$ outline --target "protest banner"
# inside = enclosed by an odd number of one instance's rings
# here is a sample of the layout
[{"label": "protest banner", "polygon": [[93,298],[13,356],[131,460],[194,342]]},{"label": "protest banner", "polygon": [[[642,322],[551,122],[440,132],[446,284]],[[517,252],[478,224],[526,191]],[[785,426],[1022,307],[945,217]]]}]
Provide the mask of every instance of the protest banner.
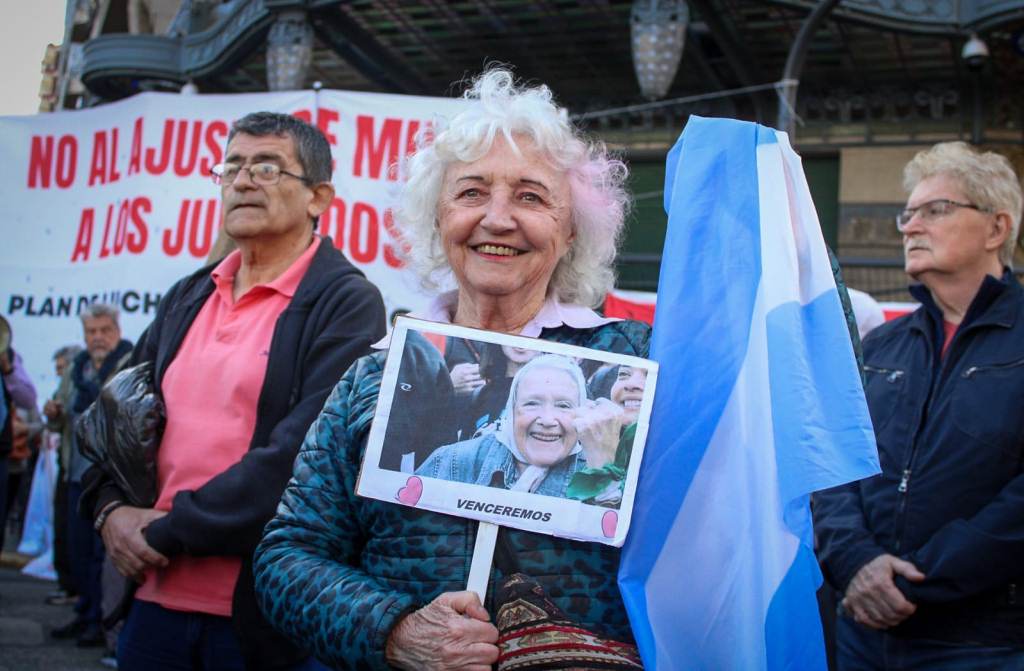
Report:
[{"label": "protest banner", "polygon": [[462,100],[324,90],[230,95],[189,95],[146,93],[96,108],[23,117],[0,117],[0,267],[0,309],[12,326],[15,347],[42,392],[55,386],[50,356],[58,347],[83,340],[77,314],[88,303],[101,300],[121,309],[124,336],[134,341],[151,320],[161,295],[174,281],[204,265],[221,225],[220,190],[208,178],[211,167],[222,161],[231,122],[249,112],[265,110],[294,114],[320,127],[331,145],[337,196],[317,226],[382,290],[389,312],[418,308],[426,301],[399,259],[400,244],[390,211],[401,179],[400,159],[414,149],[417,133],[461,108]]}]

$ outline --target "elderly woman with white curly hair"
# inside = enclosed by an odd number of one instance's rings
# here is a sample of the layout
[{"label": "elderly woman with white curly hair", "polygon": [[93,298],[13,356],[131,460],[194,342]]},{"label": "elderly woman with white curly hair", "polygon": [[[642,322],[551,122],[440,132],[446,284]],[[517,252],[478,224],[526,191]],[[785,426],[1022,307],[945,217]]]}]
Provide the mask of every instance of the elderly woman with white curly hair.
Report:
[{"label": "elderly woman with white curly hair", "polygon": [[[465,95],[467,106],[446,125],[440,124],[411,159],[397,220],[410,247],[410,264],[434,290],[455,284],[418,317],[644,357],[648,352],[649,328],[644,324],[601,317],[593,310],[613,284],[613,262],[630,199],[624,188],[626,168],[600,145],[587,142],[569,122],[566,111],[556,106],[548,87],[519,87],[509,72],[496,68],[481,75]],[[383,350],[358,360],[341,380],[307,437],[294,466],[294,475],[256,553],[255,572],[261,607],[273,624],[329,664],[344,668],[489,669],[499,656],[498,632],[490,618],[496,607],[493,588],[482,605],[475,594],[465,591],[477,522],[354,496],[385,359]],[[536,577],[552,602],[577,624],[609,639],[631,643],[632,634],[616,583],[618,549],[503,528],[504,542],[522,572]]]},{"label": "elderly woman with white curly hair", "polygon": [[[614,462],[623,426],[629,421],[625,409],[608,399],[588,400],[587,385],[580,367],[573,358],[547,353],[530,360],[513,377],[506,403],[496,430],[456,443],[439,447],[416,471],[416,475],[559,497],[582,498],[570,493],[574,477],[587,469],[593,474],[612,475],[601,471]],[[623,472],[608,478],[606,499],[615,506],[620,502]]]}]

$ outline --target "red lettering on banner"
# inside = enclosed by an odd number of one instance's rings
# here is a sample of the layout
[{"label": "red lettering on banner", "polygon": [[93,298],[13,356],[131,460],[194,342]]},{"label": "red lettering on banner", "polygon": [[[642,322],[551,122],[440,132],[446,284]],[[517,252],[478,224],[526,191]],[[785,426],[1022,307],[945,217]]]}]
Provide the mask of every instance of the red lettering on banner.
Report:
[{"label": "red lettering on banner", "polygon": [[49,188],[52,169],[54,141],[53,136],[32,136],[28,180],[28,188]]},{"label": "red lettering on banner", "polygon": [[147,197],[140,197],[133,200],[131,206],[131,221],[135,229],[127,233],[127,246],[129,251],[134,254],[139,254],[145,250],[148,240],[148,228],[143,218],[143,213],[147,214],[152,211],[152,205],[151,200]]},{"label": "red lettering on banner", "polygon": [[77,141],[75,137],[71,135],[65,135],[60,138],[57,147],[57,162],[55,176],[55,180],[58,187],[63,188],[67,188],[71,186],[74,180],[77,166]]},{"label": "red lettering on banner", "polygon": [[211,156],[203,159],[200,165],[200,170],[203,175],[210,175],[214,165],[221,163],[223,159],[223,140],[227,135],[229,130],[226,122],[222,121],[214,121],[207,126],[204,136],[205,144]]},{"label": "red lettering on banner", "polygon": [[140,117],[135,120],[132,139],[132,145],[129,158],[129,164],[127,173],[129,176],[141,172],[143,129],[143,117]]},{"label": "red lettering on banner", "polygon": [[130,212],[130,200],[124,200],[119,204],[113,243],[113,251],[114,255],[120,255],[125,249],[127,237],[127,229]]},{"label": "red lettering on banner", "polygon": [[331,124],[335,123],[340,119],[340,115],[337,110],[321,108],[317,110],[317,127],[324,135],[330,145],[337,145],[338,141],[337,137],[330,129]]},{"label": "red lettering on banner", "polygon": [[[189,254],[197,258],[204,258],[210,251],[219,219],[219,199],[207,199],[206,201],[197,200],[193,209],[188,241]],[[206,214],[202,227],[200,221],[204,201],[205,203]]]},{"label": "red lettering on banner", "polygon": [[117,169],[118,145],[119,132],[118,128],[113,128],[111,134],[111,142],[109,164],[108,183],[117,182],[121,176]]},{"label": "red lettering on banner", "polygon": [[[408,244],[403,240],[390,209],[384,210],[383,217],[373,204],[365,202],[354,202],[350,209],[343,199],[336,197],[320,218],[318,229],[320,234],[332,237],[335,246],[347,254],[352,261],[359,264],[371,264],[382,255],[386,264],[392,268],[402,268],[406,264],[399,250],[408,248]],[[383,225],[385,236],[380,232]]]},{"label": "red lettering on banner", "polygon": [[[148,227],[142,215],[152,212],[152,202],[147,196],[124,199],[108,205],[97,258],[120,255],[126,251],[133,254],[140,254],[145,250],[148,239]],[[95,223],[95,209],[90,207],[83,210],[75,243],[70,262],[86,261],[90,259]]]},{"label": "red lettering on banner", "polygon": [[371,263],[376,257],[378,252],[379,226],[377,211],[369,203],[357,202],[353,205],[349,231],[349,253],[353,261],[366,264]]},{"label": "red lettering on banner", "polygon": [[110,255],[111,252],[109,244],[109,239],[114,207],[113,205],[108,205],[106,219],[99,254],[99,258],[104,258]]},{"label": "red lettering on banner", "polygon": [[[390,181],[398,181],[398,160],[400,153],[406,156],[414,152],[416,147],[416,135],[420,132],[421,122],[417,120],[405,120],[394,118],[386,118],[381,126],[379,134],[375,134],[375,119],[371,116],[361,115],[356,118],[356,147],[352,172],[353,176],[366,176],[372,179],[380,179],[382,170],[386,170],[386,179]],[[429,123],[425,129],[427,136],[432,131]],[[404,148],[400,146],[404,140]]]},{"label": "red lettering on banner", "polygon": [[[188,133],[188,120],[179,120],[177,126],[177,139],[175,151],[174,170],[175,174],[181,177],[188,176],[195,170],[201,136],[202,121],[196,121],[192,122],[192,133]],[[188,160],[183,160],[186,155],[186,145],[188,149]]]},{"label": "red lettering on banner", "polygon": [[228,124],[222,120],[212,121],[205,125],[203,120],[167,119],[164,123],[160,148],[150,147],[145,150],[145,170],[151,175],[160,175],[173,165],[173,173],[180,177],[189,177],[197,172],[208,176],[213,166],[223,160],[221,142],[228,133]]},{"label": "red lettering on banner", "polygon": [[335,197],[324,213],[319,218],[320,234],[332,237],[334,244],[339,250],[343,250],[345,237],[344,232],[344,226],[346,215],[346,203],[342,198]]},{"label": "red lettering on banner", "polygon": [[413,154],[416,149],[416,136],[420,128],[420,122],[417,120],[413,120],[408,122],[406,129],[406,143],[405,156]]},{"label": "red lettering on banner", "polygon": [[90,171],[87,185],[92,186],[97,183],[103,184],[106,183],[107,159],[106,131],[99,131],[94,134],[92,158]]},{"label": "red lettering on banner", "polygon": [[[380,130],[379,138],[375,137],[374,124],[374,117],[361,115],[356,118],[356,147],[352,174],[357,177],[364,176],[364,163],[366,170],[366,176],[372,179],[380,179],[382,167],[389,167],[397,164],[402,124],[401,119],[389,118],[385,119]],[[388,169],[387,179],[394,181],[398,176]]]},{"label": "red lettering on banner", "polygon": [[[176,230],[164,229],[162,244],[164,253],[169,256],[177,256],[185,247],[187,241],[189,254],[197,258],[202,258],[208,254],[213,242],[214,235],[221,219],[218,199],[186,199],[181,202]],[[202,217],[205,208],[205,221]]]},{"label": "red lettering on banner", "polygon": [[182,201],[179,211],[178,221],[175,236],[175,229],[168,228],[163,231],[162,242],[162,247],[166,256],[177,256],[181,251],[185,243],[186,236],[185,229],[187,225],[189,208],[191,202],[188,198]]},{"label": "red lettering on banner", "polygon": [[110,132],[108,145],[108,131],[98,131],[94,134],[93,147],[93,152],[90,171],[88,185],[92,186],[97,183],[102,184],[112,183],[118,181],[121,175],[117,170],[116,162],[117,158],[118,129],[114,128]]},{"label": "red lettering on banner", "polygon": [[312,111],[308,109],[300,109],[293,112],[292,116],[301,120],[308,124],[316,126],[324,135],[330,145],[337,145],[338,140],[336,136],[330,131],[329,126],[340,119],[340,115],[337,110],[322,108],[317,109],[316,122],[314,125],[313,118]]},{"label": "red lettering on banner", "polygon": [[94,224],[95,213],[93,208],[85,208],[82,213],[74,247],[71,257],[71,262],[84,261],[88,260],[91,246]]},{"label": "red lettering on banner", "polygon": [[[383,218],[383,226],[389,237],[395,241],[400,243],[402,250],[407,253],[409,251],[410,245],[402,239],[401,233],[395,223],[392,210],[390,208],[385,211]],[[383,246],[383,255],[385,262],[389,267],[396,268],[400,268],[404,267],[405,263],[403,259],[398,253],[393,245],[386,242]]]},{"label": "red lettering on banner", "polygon": [[56,153],[54,149],[54,136],[33,136],[30,149],[28,184],[28,188],[50,188],[51,174],[55,179],[56,185],[60,188],[68,188],[73,183],[77,164],[77,141],[73,135],[64,135],[56,143]]},{"label": "red lettering on banner", "polygon": [[152,148],[147,148],[145,154],[145,168],[147,172],[153,175],[159,175],[166,171],[170,160],[170,150],[173,137],[174,119],[165,119],[160,153],[157,161],[157,152]]}]

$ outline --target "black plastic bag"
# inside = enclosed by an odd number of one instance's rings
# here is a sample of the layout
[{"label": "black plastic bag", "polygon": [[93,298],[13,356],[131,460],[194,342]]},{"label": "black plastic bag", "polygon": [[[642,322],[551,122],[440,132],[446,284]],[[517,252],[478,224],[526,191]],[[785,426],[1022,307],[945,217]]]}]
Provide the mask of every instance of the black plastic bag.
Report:
[{"label": "black plastic bag", "polygon": [[156,457],[165,424],[165,408],[162,400],[154,391],[152,364],[147,362],[121,371],[107,382],[96,401],[77,420],[75,427],[79,450],[88,459],[104,468],[134,506],[151,508],[156,502]]}]

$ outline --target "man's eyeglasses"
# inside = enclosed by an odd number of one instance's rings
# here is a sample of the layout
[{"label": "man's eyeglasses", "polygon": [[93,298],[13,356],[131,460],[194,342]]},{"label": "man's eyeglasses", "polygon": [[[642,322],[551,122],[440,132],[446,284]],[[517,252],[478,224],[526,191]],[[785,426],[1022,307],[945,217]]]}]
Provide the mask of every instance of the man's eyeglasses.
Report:
[{"label": "man's eyeglasses", "polygon": [[312,180],[304,176],[295,174],[284,170],[274,163],[256,163],[245,167],[236,163],[222,163],[214,166],[211,170],[211,179],[217,186],[232,185],[242,170],[247,170],[253,183],[260,186],[274,186],[280,181],[282,175],[286,175],[299,180],[309,185],[313,184]]},{"label": "man's eyeglasses", "polygon": [[987,213],[993,212],[991,208],[983,207],[968,203],[962,203],[946,199],[937,199],[922,204],[916,207],[903,209],[896,217],[897,228],[902,233],[916,214],[919,214],[924,222],[928,223],[940,218],[947,216],[959,208],[967,208]]}]

